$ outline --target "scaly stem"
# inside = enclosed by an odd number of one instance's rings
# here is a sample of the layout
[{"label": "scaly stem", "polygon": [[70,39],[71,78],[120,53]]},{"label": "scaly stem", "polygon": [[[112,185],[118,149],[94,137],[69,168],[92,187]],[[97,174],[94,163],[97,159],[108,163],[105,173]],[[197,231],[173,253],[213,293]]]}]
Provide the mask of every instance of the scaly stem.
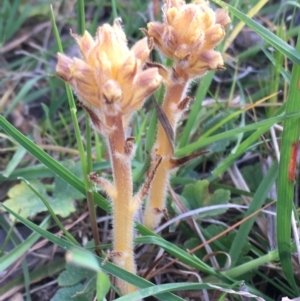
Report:
[{"label": "scaly stem", "polygon": [[[165,131],[161,124],[159,122],[158,129],[157,138],[154,151],[158,155],[162,156],[162,161],[158,168],[152,183],[149,194],[149,198],[147,204],[144,215],[144,223],[147,228],[154,229],[159,224],[162,216],[162,211],[165,207],[166,191],[169,178],[170,160],[173,156],[173,150]],[[184,95],[186,84],[187,86],[187,80],[175,81],[167,89],[164,101],[162,107],[162,109],[175,133],[176,130],[178,118],[181,115],[178,106]]]},{"label": "scaly stem", "polygon": [[[126,153],[126,144],[125,135],[123,127],[121,114],[117,116],[107,118],[107,124],[113,124],[114,129],[108,138],[108,142],[110,149],[110,157],[112,165],[114,181],[114,185],[116,190],[116,196],[113,200],[113,221],[114,229],[113,240],[114,250],[113,254],[115,263],[119,266],[135,274],[135,268],[133,248],[134,224],[134,209],[132,205],[132,200],[133,190],[131,170],[131,162],[130,155]],[[117,282],[117,286],[124,295],[136,290],[136,288],[130,284],[118,279]]]}]

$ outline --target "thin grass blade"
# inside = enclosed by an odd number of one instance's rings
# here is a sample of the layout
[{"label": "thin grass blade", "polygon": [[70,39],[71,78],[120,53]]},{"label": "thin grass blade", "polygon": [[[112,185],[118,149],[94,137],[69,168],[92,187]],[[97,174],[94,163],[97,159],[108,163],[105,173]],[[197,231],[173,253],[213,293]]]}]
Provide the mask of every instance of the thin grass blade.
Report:
[{"label": "thin grass blade", "polygon": [[[253,213],[263,206],[268,194],[278,175],[278,164],[279,163],[275,162],[264,177],[261,183],[255,193],[249,207],[244,216],[245,218]],[[240,227],[231,245],[230,249],[229,254],[231,258],[231,266],[234,267],[248,238],[250,232],[255,221],[256,217],[253,217],[243,224]]]},{"label": "thin grass blade", "polygon": [[[299,143],[300,125],[300,119],[289,119],[284,122],[284,127],[281,144],[280,164],[277,191],[277,235],[278,248],[281,265],[284,273],[288,281],[294,292],[295,296],[299,296],[299,289],[295,282],[294,275],[295,271],[293,267],[291,257],[292,253],[291,244],[291,216],[293,207],[294,197],[295,181],[293,173],[295,172],[297,162],[297,152]],[[300,87],[299,78],[300,80],[300,63],[295,63],[292,70],[291,81],[289,89],[288,97],[286,101],[286,113],[288,114],[300,111],[299,93]],[[300,51],[300,36],[299,34],[296,49]]]},{"label": "thin grass blade", "polygon": [[[84,195],[86,194],[85,184],[73,174],[40,148],[33,142],[21,133],[8,122],[4,117],[0,115],[0,126],[4,131],[21,145],[31,154],[38,160],[68,183]],[[94,196],[96,204],[104,210],[110,212],[111,208],[110,203],[106,200],[100,195],[94,192]]]},{"label": "thin grass blade", "polygon": [[[80,252],[84,252],[83,262],[89,255],[95,258],[97,262],[97,266],[106,272],[111,274],[132,284],[140,288],[145,288],[149,287],[154,286],[154,284],[146,280],[127,271],[122,269],[115,265],[107,261],[103,266],[102,264],[104,259],[98,257],[92,253],[79,247]],[[23,217],[18,214],[7,207],[1,203],[1,205],[4,209],[14,216],[21,222],[26,226],[39,234],[53,243],[61,247],[66,250],[71,250],[75,248],[73,244],[68,241],[61,238],[42,228]],[[165,293],[160,295],[156,297],[161,300],[179,301],[183,301],[185,300],[170,293]]]},{"label": "thin grass blade", "polygon": [[292,61],[297,64],[300,64],[300,52],[291,46],[267,29],[247,16],[237,9],[222,1],[218,0],[214,0],[212,1],[216,3],[222,7],[226,7],[233,15],[242,21],[268,42],[271,45],[286,56]]}]

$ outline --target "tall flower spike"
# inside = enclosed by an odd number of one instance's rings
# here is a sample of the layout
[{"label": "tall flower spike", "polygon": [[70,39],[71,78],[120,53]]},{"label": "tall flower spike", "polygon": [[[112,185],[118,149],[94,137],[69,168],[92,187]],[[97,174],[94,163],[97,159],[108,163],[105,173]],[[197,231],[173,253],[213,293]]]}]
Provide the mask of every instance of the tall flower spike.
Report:
[{"label": "tall flower spike", "polygon": [[[214,49],[217,45],[225,36],[225,28],[230,21],[227,10],[221,9],[214,12],[209,6],[208,2],[203,0],[195,0],[191,3],[187,4],[181,0],[164,0],[163,13],[163,22],[149,22],[147,28],[149,29],[143,31],[148,37],[152,38],[158,49],[165,55],[173,60],[174,64],[166,83],[166,92],[164,100],[159,112],[163,112],[162,116],[164,117],[162,123],[158,125],[158,131],[156,143],[154,147],[153,153],[162,157],[162,162],[158,168],[149,192],[149,196],[144,215],[144,222],[146,226],[153,229],[159,224],[165,207],[166,189],[168,185],[170,174],[170,170],[186,162],[190,159],[194,158],[194,154],[188,157],[176,159],[173,155],[173,144],[169,142],[171,134],[175,136],[178,121],[188,101],[186,97],[186,91],[191,79],[202,76],[208,71],[223,68],[223,60],[221,54]],[[162,73],[160,68],[161,74],[167,74],[166,70]],[[201,155],[206,152],[200,152]]]},{"label": "tall flower spike", "polygon": [[[69,58],[62,54],[58,54],[58,62],[56,69],[58,76],[71,85],[78,96],[96,129],[107,138],[109,152],[113,174],[113,184],[91,173],[89,179],[101,187],[111,199],[113,206],[113,223],[114,229],[113,238],[114,254],[113,259],[117,265],[135,274],[135,267],[133,249],[133,230],[134,216],[141,198],[145,193],[134,196],[131,169],[131,157],[134,149],[133,138],[126,136],[126,128],[132,114],[142,106],[145,100],[149,96],[159,87],[161,80],[157,67],[150,67],[144,71],[143,67],[153,47],[152,39],[145,38],[139,41],[129,50],[126,38],[118,19],[116,19],[113,26],[106,24],[98,28],[95,39],[86,31],[82,37],[72,34],[77,42],[83,58]],[[117,278],[117,286],[123,294],[127,294],[137,289],[133,286]],[[150,186],[153,177],[146,181],[146,189]]]}]

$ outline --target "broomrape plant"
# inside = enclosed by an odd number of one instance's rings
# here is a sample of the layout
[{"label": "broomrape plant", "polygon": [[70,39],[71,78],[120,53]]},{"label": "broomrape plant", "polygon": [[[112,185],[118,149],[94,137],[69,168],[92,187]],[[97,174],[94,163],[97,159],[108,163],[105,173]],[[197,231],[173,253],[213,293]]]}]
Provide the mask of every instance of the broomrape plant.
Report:
[{"label": "broomrape plant", "polygon": [[[92,173],[90,179],[101,187],[111,199],[113,207],[113,217],[114,232],[113,236],[114,254],[114,260],[116,264],[131,272],[135,273],[135,267],[133,253],[133,228],[134,216],[148,190],[155,169],[137,194],[133,196],[133,187],[131,171],[131,160],[134,150],[133,137],[127,137],[126,133],[130,119],[133,113],[141,108],[145,99],[153,93],[160,85],[161,79],[157,68],[150,68],[144,71],[142,68],[152,48],[152,43],[148,44],[148,38],[141,39],[129,50],[127,46],[127,41],[118,19],[113,26],[106,24],[98,28],[95,39],[87,32],[81,37],[74,35],[83,56],[82,60],[77,58],[71,59],[59,53],[56,70],[58,75],[73,87],[98,132],[106,138],[109,151],[113,174],[113,183]],[[117,285],[124,294],[132,292],[135,288],[131,285],[120,281]]]},{"label": "broomrape plant", "polygon": [[[113,26],[106,24],[98,28],[95,39],[86,31],[82,37],[72,34],[78,44],[83,59],[71,58],[59,53],[56,69],[58,76],[72,86],[97,131],[106,139],[113,173],[113,183],[93,173],[89,175],[89,179],[101,187],[111,200],[113,208],[113,260],[119,266],[135,274],[134,255],[133,251],[134,215],[149,191],[149,198],[145,209],[144,218],[145,225],[150,228],[155,228],[159,223],[165,206],[166,190],[171,170],[204,153],[198,153],[182,158],[174,158],[174,139],[177,124],[181,114],[188,106],[190,98],[185,95],[191,80],[201,76],[209,70],[223,69],[223,61],[220,53],[213,49],[225,36],[224,28],[230,21],[226,10],[221,9],[214,12],[206,1],[197,0],[190,4],[180,0],[166,0],[163,7],[163,23],[154,22],[148,23],[148,29],[143,29],[146,37],[139,41],[129,50],[126,37],[118,19],[115,20]],[[158,89],[162,81],[167,89],[162,107],[158,109],[160,114],[156,144],[153,149],[151,166],[144,183],[138,192],[134,194],[131,170],[131,158],[134,153],[134,138],[127,135],[129,123],[133,114],[143,106],[144,101]],[[174,61],[174,66],[170,69],[156,63],[149,62],[149,55],[154,45],[166,56]],[[117,286],[124,295],[134,291],[136,287],[117,279]]]},{"label": "broomrape plant", "polygon": [[148,30],[143,30],[149,38],[153,38],[155,44],[159,50],[166,56],[174,61],[174,67],[169,70],[162,66],[159,67],[160,73],[163,76],[166,88],[166,92],[162,106],[163,111],[169,124],[170,132],[168,136],[162,124],[158,124],[158,130],[156,142],[153,151],[157,155],[162,157],[162,162],[158,168],[149,195],[149,199],[146,206],[144,217],[145,225],[150,228],[154,228],[159,224],[165,207],[166,191],[167,185],[169,181],[169,175],[171,170],[178,167],[191,159],[203,154],[203,152],[184,158],[175,159],[174,154],[173,141],[175,134],[178,121],[182,113],[187,107],[190,101],[190,97],[186,97],[186,92],[192,79],[202,76],[209,70],[223,69],[223,60],[221,54],[213,49],[225,37],[225,32],[224,28],[228,25],[230,21],[227,10],[221,9],[214,12],[209,6],[208,2],[201,0],[196,0],[190,4],[185,4],[185,2],[180,0],[168,0],[163,7],[163,23],[157,22],[152,22],[148,24]]}]

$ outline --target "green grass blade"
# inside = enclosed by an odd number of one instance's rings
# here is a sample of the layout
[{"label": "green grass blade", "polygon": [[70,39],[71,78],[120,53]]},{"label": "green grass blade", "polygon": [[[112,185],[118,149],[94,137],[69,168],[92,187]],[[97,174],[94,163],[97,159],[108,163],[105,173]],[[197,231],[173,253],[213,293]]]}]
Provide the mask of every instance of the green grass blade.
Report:
[{"label": "green grass blade", "polygon": [[[244,219],[245,218],[253,213],[259,209],[263,206],[266,200],[268,194],[278,175],[278,166],[277,162],[275,162],[264,177],[253,197],[253,198],[248,209],[244,215]],[[245,243],[247,242],[249,235],[256,218],[256,215],[241,225],[231,245],[230,249],[229,254],[231,258],[231,266],[234,267],[240,255]]]},{"label": "green grass blade", "polygon": [[[37,268],[30,271],[30,276],[31,284],[38,282],[41,279],[45,279],[48,277],[57,277],[54,275],[56,275],[64,269],[65,269],[65,260],[63,259],[57,259],[59,260],[51,261],[47,266],[47,268],[43,265]],[[1,285],[0,290],[0,296],[5,299],[3,300],[8,300],[9,296],[11,296],[11,291],[15,290],[16,287],[22,287],[23,284],[24,286],[24,277],[22,274],[21,276],[17,277],[6,284]]]},{"label": "green grass blade", "polygon": [[[95,205],[92,189],[92,183],[87,180],[87,176],[92,170],[92,153],[91,130],[90,120],[87,113],[85,113],[86,138],[86,143],[87,155],[85,159],[83,144],[81,142],[79,143],[78,139],[81,139],[79,132],[79,128],[74,122],[77,118],[74,113],[73,123],[75,128],[76,137],[81,159],[85,181],[85,187],[87,191],[87,201],[90,214],[90,218],[93,235],[96,245],[100,245],[99,231],[97,224],[97,219]],[[78,30],[81,36],[85,31],[85,5],[84,0],[77,0],[77,12]],[[71,112],[75,109],[73,106],[75,100],[69,100]],[[68,96],[71,93],[67,89]],[[56,37],[57,41],[60,37]],[[86,163],[82,164],[84,163],[86,159]]]},{"label": "green grass blade", "polygon": [[[280,68],[280,73],[281,75],[287,83],[290,83],[290,73],[287,71],[280,65],[281,66],[277,66],[277,68]],[[272,55],[265,49],[261,49],[265,55],[270,61],[275,67],[276,65],[276,61]],[[278,91],[278,89],[274,91],[272,92]]]},{"label": "green grass blade", "polygon": [[232,281],[216,271],[211,267],[196,257],[188,253],[180,248],[169,242],[165,240],[148,229],[142,225],[137,224],[137,229],[143,236],[135,239],[135,243],[142,243],[153,244],[157,245],[161,247],[176,258],[188,265],[192,266],[198,270],[208,274],[219,278],[227,283]]},{"label": "green grass blade", "polygon": [[[207,265],[203,262],[197,258],[178,247],[156,235],[152,235],[154,236],[146,236],[140,237],[135,240],[137,243],[148,244],[153,244],[157,245],[161,247],[176,258],[177,258],[181,261],[196,268],[200,271],[208,274],[217,276],[218,277],[216,271],[215,273],[214,269]],[[140,225],[138,228],[140,229]]]},{"label": "green grass blade", "polygon": [[11,174],[22,160],[27,151],[26,150],[26,149],[21,146],[20,145],[9,162],[6,168],[3,173],[4,178],[5,177],[9,177]]},{"label": "green grass blade", "polygon": [[[50,177],[52,177],[56,174],[44,165],[42,164],[37,164],[39,165],[35,165],[22,168],[17,168],[19,169],[14,170],[8,178],[6,178],[1,175],[0,176],[0,183],[4,182],[8,180],[14,180],[20,177],[26,178],[27,180],[34,179]],[[103,161],[98,163],[94,163],[92,167],[92,170],[97,170],[97,171],[105,169],[110,168],[110,163],[107,161]]]},{"label": "green grass blade", "polygon": [[[6,251],[7,242],[11,241],[15,247],[19,246],[20,243],[22,243],[21,239],[18,237],[14,231],[14,224],[12,225],[5,219],[3,214],[0,214],[0,228],[2,228],[7,234],[0,251],[0,259],[2,256],[5,249]],[[22,267],[23,275],[24,275],[22,284],[24,284],[25,285],[26,297],[29,301],[30,299],[30,287],[31,279],[29,279],[29,270],[26,258],[22,261]],[[4,298],[5,298],[5,294],[7,286],[6,286],[2,289],[3,286],[1,286],[0,291],[0,296]],[[17,286],[12,286],[15,287]]]},{"label": "green grass blade", "polygon": [[265,131],[274,124],[279,123],[285,120],[290,119],[295,119],[300,117],[300,112],[292,113],[274,117],[258,122],[253,123],[244,127],[231,130],[209,137],[203,139],[200,137],[197,141],[190,144],[176,151],[176,156],[178,157],[190,154],[199,149],[212,143],[241,133],[245,133],[251,131],[257,130],[257,128],[261,128]]},{"label": "green grass blade", "polygon": [[[145,144],[145,151],[147,154],[151,154],[152,148],[155,142],[156,135],[157,129],[157,125],[158,119],[156,111],[154,107],[153,107],[149,113],[150,117],[150,120],[147,132]],[[140,169],[134,171],[133,174],[133,181],[134,183],[141,179],[149,167],[150,163],[151,160],[149,155],[148,155],[143,165]],[[155,97],[157,98],[159,103],[161,103],[163,99],[165,88],[164,90],[164,86],[161,86],[157,92],[155,93]]]},{"label": "green grass blade", "polygon": [[[77,248],[72,248],[67,254],[67,258],[68,262],[70,262],[79,266],[93,270],[97,272],[102,272],[107,264],[103,265],[104,266],[99,265],[99,258],[95,257],[93,254],[82,248],[81,249]],[[184,300],[172,294],[167,294],[164,298],[168,298],[167,299],[163,299],[163,295],[159,296],[155,296],[161,300]],[[125,271],[129,278],[123,280],[128,280],[130,279],[132,274],[126,271]],[[152,284],[153,285],[146,287],[148,288],[153,287],[157,287],[156,286]],[[133,278],[138,278],[143,279],[139,277],[134,275],[135,277],[131,277]],[[144,281],[150,283],[149,281],[143,280]],[[134,285],[138,286],[136,283]],[[144,285],[143,285],[144,288],[146,286]],[[142,281],[141,284],[142,285]]]},{"label": "green grass blade", "polygon": [[[29,15],[31,6],[25,3],[22,13],[18,13],[21,5],[21,0],[14,0],[15,1],[9,1],[14,3],[10,6],[9,11],[7,11],[8,17],[5,23],[5,27],[4,29],[5,35],[3,39],[7,41],[8,40],[12,38],[17,31],[21,28],[23,23],[27,20],[28,16]],[[0,13],[3,14],[3,11]],[[5,16],[3,19],[5,20]],[[4,6],[2,3],[1,4]]]},{"label": "green grass blade", "polygon": [[13,100],[9,106],[5,111],[5,112],[4,116],[7,117],[13,110],[18,104],[19,102],[23,101],[24,98],[29,92],[36,83],[36,82],[44,77],[45,76],[36,76],[26,82],[22,87],[15,98]]},{"label": "green grass blade", "polygon": [[226,3],[220,0],[214,0],[212,1],[216,3],[222,7],[224,7],[228,8],[229,12],[242,21],[252,29],[271,45],[279,51],[283,53],[285,55],[292,61],[297,64],[300,64],[300,52],[295,49],[291,46],[289,45],[277,36],[267,29],[244,14],[242,12]]},{"label": "green grass blade", "polygon": [[[76,247],[76,250],[79,250],[79,252],[84,252],[82,258],[82,262],[86,261],[88,257],[92,257],[96,260],[93,261],[98,263],[96,265],[104,271],[122,279],[140,288],[145,288],[149,287],[154,286],[154,284],[140,277],[120,268],[117,266],[107,261],[103,266],[102,264],[104,259],[98,257],[92,253],[82,248]],[[61,247],[66,250],[74,250],[75,246],[70,242],[65,240],[38,226],[27,219],[21,216],[4,205],[2,204],[1,206],[7,211],[14,216],[21,222],[26,226],[39,234],[53,243]],[[179,301],[184,301],[184,299],[169,293],[164,293],[166,294],[161,294],[158,298],[162,300]]]},{"label": "green grass blade", "polygon": [[220,285],[219,283],[215,284],[213,283],[209,284],[199,283],[191,283],[187,282],[185,283],[172,283],[157,285],[157,286],[139,290],[139,291],[130,294],[116,299],[115,301],[137,301],[142,299],[148,297],[161,293],[169,292],[174,291],[185,291],[190,290],[188,291],[196,290],[200,292],[202,290],[210,290],[214,289],[214,291],[217,287],[222,291],[228,289],[230,289],[231,293],[240,295],[244,294],[240,292],[239,293],[234,291],[230,286],[226,285]]},{"label": "green grass blade", "polygon": [[[299,119],[291,119],[285,121],[281,144],[280,166],[277,190],[277,233],[278,250],[283,271],[288,281],[294,292],[295,296],[299,296],[299,291],[294,279],[294,270],[291,259],[291,216],[293,207],[294,195],[294,190],[295,184],[293,179],[289,179],[291,166],[290,165],[296,165],[297,151],[293,152],[293,143],[298,147],[299,143],[300,125]],[[287,114],[300,111],[299,93],[300,63],[293,66],[289,91],[286,103],[286,112]],[[299,34],[296,49],[300,50],[300,36]],[[296,158],[292,158],[294,153]]]},{"label": "green grass blade", "polygon": [[[90,186],[89,182],[87,178],[87,165],[85,155],[84,148],[82,140],[78,121],[77,116],[76,114],[77,110],[72,92],[71,88],[70,87],[67,83],[65,83],[65,87],[69,104],[70,112],[73,125],[77,144],[79,152],[81,164],[84,177],[84,181],[87,192]],[[55,37],[59,52],[63,53],[63,50],[62,45],[56,24],[54,14],[52,7],[51,8],[51,17],[52,25]]]},{"label": "green grass blade", "polygon": [[116,19],[118,17],[117,6],[117,1],[115,0],[111,0],[112,8],[112,13],[113,19]]},{"label": "green grass blade", "polygon": [[[4,131],[21,145],[31,154],[38,160],[72,186],[84,195],[86,194],[85,184],[68,170],[46,153],[33,142],[21,133],[8,122],[4,117],[0,115],[0,126]],[[104,210],[110,212],[111,208],[110,203],[101,196],[94,192],[94,196],[96,204]]]},{"label": "green grass blade", "polygon": [[84,0],[78,0],[77,3],[77,20],[78,24],[77,27],[79,35],[83,35],[85,31],[85,5]]},{"label": "green grass blade", "polygon": [[[35,232],[31,234],[28,238],[17,246],[12,250],[0,258],[0,272],[2,272],[19,258],[26,252],[27,252],[30,247],[40,238],[40,234]],[[50,224],[50,217],[48,217],[44,219],[44,221],[39,225],[41,226],[35,226],[42,228],[40,229],[47,228]],[[5,209],[7,209],[4,205]]]},{"label": "green grass blade", "polygon": [[56,27],[56,22],[53,9],[51,5],[50,8],[51,6],[51,21],[54,34],[56,41],[57,47],[59,52],[63,53],[63,49],[60,37],[57,26]]},{"label": "green grass blade", "polygon": [[224,159],[220,164],[220,165],[215,168],[212,173],[212,178],[210,178],[210,180],[214,179],[225,172],[241,155],[245,153],[247,149],[251,148],[263,134],[269,130],[269,126],[268,126],[261,128],[256,131],[249,137],[242,142],[236,150],[237,151],[233,152]]},{"label": "green grass blade", "polygon": [[189,112],[189,116],[181,137],[179,142],[179,146],[182,147],[187,144],[193,127],[196,120],[199,112],[201,108],[203,99],[206,95],[212,81],[215,72],[210,72],[207,74],[202,78],[197,90],[195,100]]},{"label": "green grass blade", "polygon": [[[269,263],[276,261],[279,259],[279,254],[278,250],[273,250],[275,251],[270,251],[268,254],[264,255],[252,260],[240,265],[220,273],[223,275],[234,279],[241,276],[246,274],[250,271],[254,270]],[[292,252],[295,252],[296,248],[295,244],[293,243],[291,247]]]},{"label": "green grass blade", "polygon": [[[7,232],[5,238],[2,242],[2,244],[0,250],[0,258],[2,257],[5,251],[10,240],[12,240],[13,241],[15,245],[17,245],[16,240],[17,239],[13,240],[12,237],[14,235],[12,235],[15,228],[16,221],[10,225],[6,220],[3,215],[0,214],[0,228]],[[7,227],[2,227],[5,226]]]},{"label": "green grass blade", "polygon": [[44,196],[38,191],[25,179],[20,177],[19,179],[23,181],[29,188],[31,190],[36,194],[45,205],[47,208],[50,214],[56,223],[57,225],[62,231],[66,237],[71,242],[75,245],[79,245],[79,244],[69,231],[67,231],[56,215],[52,209],[50,205]]},{"label": "green grass blade", "polygon": [[30,294],[30,288],[31,280],[29,270],[27,266],[27,262],[24,260],[22,262],[23,275],[24,277],[25,293],[26,297],[26,301],[30,301],[32,300]]}]

